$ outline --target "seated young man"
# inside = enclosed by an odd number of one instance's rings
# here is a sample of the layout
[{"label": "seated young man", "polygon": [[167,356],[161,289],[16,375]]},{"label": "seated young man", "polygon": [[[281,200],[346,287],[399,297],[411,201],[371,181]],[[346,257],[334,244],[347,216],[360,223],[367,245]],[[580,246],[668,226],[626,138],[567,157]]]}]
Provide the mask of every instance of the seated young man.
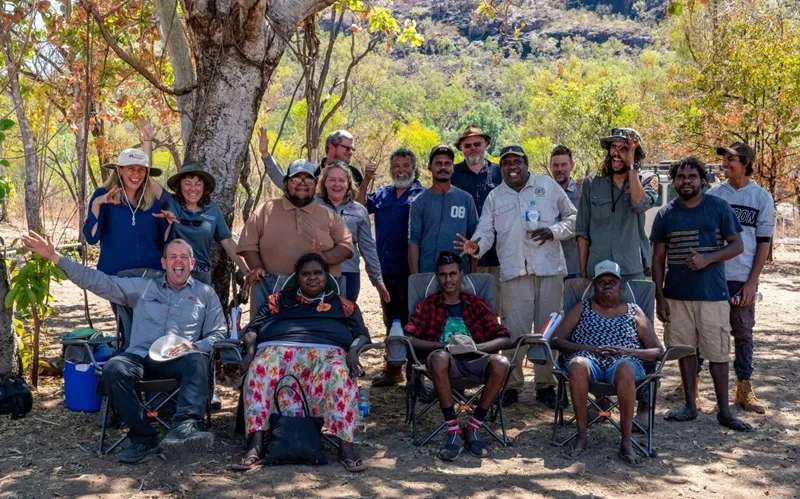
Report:
[{"label": "seated young man", "polygon": [[[220,301],[213,288],[190,277],[195,263],[191,246],[183,239],[175,239],[166,245],[162,259],[165,275],[159,278],[132,278],[109,276],[100,271],[88,268],[59,254],[50,239],[31,231],[21,239],[27,249],[52,262],[76,285],[118,305],[132,309],[133,315],[128,348],[104,364],[100,381],[129,430],[130,446],[116,457],[119,463],[137,464],[149,455],[159,453],[162,447],[171,448],[176,455],[188,450],[200,450],[213,444],[214,434],[201,430],[208,395],[209,361],[206,355],[183,353],[196,351],[209,353],[215,342],[225,337],[227,328]],[[133,384],[143,379],[160,379],[176,378],[181,382],[176,411],[170,429],[159,445],[157,431],[148,421],[137,399]],[[170,353],[175,359],[160,362],[148,357],[149,348],[157,339],[170,334],[184,338],[188,342],[174,347]]]},{"label": "seated young man", "polygon": [[[479,457],[487,457],[489,452],[480,436],[480,429],[488,411],[498,395],[509,369],[509,362],[505,357],[496,353],[510,347],[512,342],[508,330],[498,323],[493,310],[487,301],[479,297],[461,292],[461,287],[464,274],[461,268],[461,258],[453,252],[446,251],[439,254],[437,261],[437,278],[439,291],[419,302],[404,329],[415,350],[427,355],[427,367],[432,373],[434,386],[447,426],[447,438],[438,455],[443,460],[454,461],[459,457],[465,445],[470,452]],[[485,385],[478,407],[467,425],[463,437],[455,409],[451,389],[452,378],[464,378]]]}]

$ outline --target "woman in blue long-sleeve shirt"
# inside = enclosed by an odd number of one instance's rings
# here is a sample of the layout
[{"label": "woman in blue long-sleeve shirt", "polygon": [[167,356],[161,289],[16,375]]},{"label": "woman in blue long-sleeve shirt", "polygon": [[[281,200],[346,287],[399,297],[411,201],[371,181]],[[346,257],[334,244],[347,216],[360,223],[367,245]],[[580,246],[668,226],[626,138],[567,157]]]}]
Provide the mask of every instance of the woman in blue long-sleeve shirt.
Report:
[{"label": "woman in blue long-sleeve shirt", "polygon": [[167,224],[165,220],[152,216],[161,212],[161,199],[166,195],[160,184],[152,178],[161,175],[161,170],[150,167],[148,156],[142,151],[135,149],[127,149],[121,152],[117,162],[102,166],[113,170],[103,186],[97,189],[90,200],[89,209],[83,232],[88,244],[100,244],[100,255],[97,268],[107,274],[115,275],[124,270],[143,268],[162,270],[161,261]]}]

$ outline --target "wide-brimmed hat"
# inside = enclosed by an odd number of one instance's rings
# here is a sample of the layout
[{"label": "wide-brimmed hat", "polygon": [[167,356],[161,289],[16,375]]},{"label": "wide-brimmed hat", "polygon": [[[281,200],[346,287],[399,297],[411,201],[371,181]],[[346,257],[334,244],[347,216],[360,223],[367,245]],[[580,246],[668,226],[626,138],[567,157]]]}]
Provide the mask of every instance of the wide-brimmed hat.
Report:
[{"label": "wide-brimmed hat", "polygon": [[172,360],[179,358],[187,354],[191,353],[191,351],[186,351],[174,356],[170,356],[170,351],[174,348],[180,345],[191,345],[191,342],[187,338],[172,334],[167,334],[157,339],[151,346],[148,352],[148,356],[153,360],[160,362]]},{"label": "wide-brimmed hat", "polygon": [[449,145],[445,144],[439,144],[432,149],[429,155],[429,165],[431,164],[434,157],[439,154],[444,154],[449,156],[453,161],[455,157],[455,153]]},{"label": "wide-brimmed hat", "polygon": [[751,166],[754,161],[755,157],[755,152],[753,148],[744,142],[734,142],[731,146],[727,147],[717,147],[716,151],[718,155],[723,156],[728,153],[738,156],[749,158]]},{"label": "wide-brimmed hat", "polygon": [[465,130],[462,135],[455,143],[456,148],[460,150],[460,146],[462,142],[466,139],[470,137],[477,136],[483,137],[490,145],[491,141],[491,137],[487,134],[483,132],[481,128],[471,123]]},{"label": "wide-brimmed hat", "polygon": [[188,175],[200,177],[205,181],[208,194],[211,194],[215,189],[216,182],[214,177],[209,173],[203,170],[200,164],[195,161],[189,161],[184,163],[178,171],[167,179],[167,185],[172,191],[176,192],[178,191],[181,178]]},{"label": "wide-brimmed hat", "polygon": [[640,155],[643,160],[646,156],[643,146],[641,135],[633,128],[613,128],[609,136],[604,137],[600,139],[600,144],[604,149],[609,150],[613,142],[627,142],[629,137],[630,136],[636,140],[638,144],[636,150]]},{"label": "wide-brimmed hat", "polygon": [[103,168],[114,169],[119,166],[120,167],[135,165],[146,167],[149,171],[149,175],[156,178],[162,174],[162,170],[158,168],[152,167],[150,165],[148,156],[142,150],[130,148],[122,151],[118,157],[117,162],[113,163],[109,163],[102,165]]}]

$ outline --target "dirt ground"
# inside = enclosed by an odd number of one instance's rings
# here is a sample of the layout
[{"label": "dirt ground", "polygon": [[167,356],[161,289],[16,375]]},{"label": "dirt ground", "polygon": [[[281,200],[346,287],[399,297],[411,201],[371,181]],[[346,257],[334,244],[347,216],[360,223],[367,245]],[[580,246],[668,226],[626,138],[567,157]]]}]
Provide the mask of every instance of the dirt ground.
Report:
[{"label": "dirt ground", "polygon": [[[409,426],[404,425],[404,391],[398,387],[371,390],[373,412],[368,431],[368,444],[360,449],[370,469],[361,474],[345,473],[328,448],[330,464],[321,467],[299,466],[264,468],[245,473],[234,473],[228,468],[243,450],[243,439],[233,433],[236,394],[232,378],[222,378],[223,410],[214,414],[212,431],[217,435],[212,453],[180,457],[152,457],[138,466],[118,466],[113,455],[100,457],[94,453],[98,439],[97,414],[72,413],[63,407],[63,386],[60,378],[45,378],[36,394],[34,411],[22,420],[0,419],[0,498],[101,497],[490,497],[616,497],[634,495],[645,497],[798,497],[800,486],[800,392],[798,360],[800,346],[800,247],[778,247],[775,261],[767,266],[761,287],[765,299],[758,307],[755,387],[768,408],[767,415],[739,414],[757,429],[748,435],[727,431],[716,423],[711,379],[706,373],[701,382],[702,415],[692,423],[668,423],[661,418],[668,408],[663,396],[679,383],[677,365],[668,365],[659,395],[655,439],[658,455],[636,470],[627,467],[617,458],[618,434],[608,423],[590,429],[590,450],[576,463],[561,458],[559,449],[549,445],[553,412],[534,402],[532,385],[526,385],[519,404],[509,407],[506,414],[513,446],[502,448],[492,443],[493,457],[481,461],[465,453],[456,463],[446,463],[435,457],[442,437],[421,448],[412,446]],[[58,356],[57,338],[70,330],[84,326],[82,293],[71,283],[55,287],[56,314],[50,321],[48,356]],[[377,294],[372,287],[364,286],[361,301],[365,319],[377,341],[383,336]],[[90,296],[91,315],[97,328],[112,333],[111,313],[106,301]],[[371,353],[365,359],[367,385],[381,368],[380,355]],[[441,414],[432,410],[426,425],[438,424]],[[532,369],[525,367],[530,381]]]}]

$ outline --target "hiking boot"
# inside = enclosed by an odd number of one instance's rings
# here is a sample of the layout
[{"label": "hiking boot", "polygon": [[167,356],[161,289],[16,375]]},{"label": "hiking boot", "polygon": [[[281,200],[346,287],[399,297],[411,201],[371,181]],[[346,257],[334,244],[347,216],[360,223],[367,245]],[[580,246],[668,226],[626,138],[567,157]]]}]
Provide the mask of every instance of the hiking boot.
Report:
[{"label": "hiking boot", "polygon": [[463,450],[464,446],[464,441],[460,432],[448,432],[446,440],[444,444],[437,454],[439,458],[446,461],[454,461],[459,457]]},{"label": "hiking boot", "polygon": [[490,455],[490,451],[480,437],[479,430],[465,430],[464,434],[465,446],[469,452],[477,457],[482,458],[488,457]]},{"label": "hiking boot", "polygon": [[508,389],[504,392],[503,399],[503,406],[509,406],[518,402],[519,400],[519,395],[517,389]]},{"label": "hiking boot", "polygon": [[222,402],[216,390],[214,390],[211,400],[210,405],[211,410],[214,411],[218,411],[222,409]]},{"label": "hiking boot", "polygon": [[[685,401],[686,397],[685,392],[683,388],[683,384],[680,382],[676,389],[666,394],[665,400],[669,402],[681,402]],[[698,373],[695,378],[695,395],[699,400],[699,388],[700,376]]]},{"label": "hiking boot", "polygon": [[404,379],[403,372],[403,366],[392,366],[387,364],[385,367],[383,372],[373,380],[371,387],[387,387],[403,383]]},{"label": "hiking boot", "polygon": [[117,462],[127,464],[137,464],[143,461],[148,455],[157,454],[161,452],[161,448],[156,441],[150,444],[131,443],[128,447],[117,455]]},{"label": "hiking boot", "polygon": [[556,397],[555,388],[551,386],[536,389],[536,400],[540,402],[549,408],[554,409],[556,404]]},{"label": "hiking boot", "polygon": [[160,446],[170,450],[177,450],[200,451],[207,450],[213,444],[214,436],[211,432],[201,431],[198,426],[200,422],[191,420],[187,420],[170,429],[162,441]]},{"label": "hiking boot", "polygon": [[754,412],[760,414],[765,414],[766,411],[764,407],[757,398],[753,390],[751,381],[737,381],[737,387],[735,399],[735,405],[749,412]]}]

